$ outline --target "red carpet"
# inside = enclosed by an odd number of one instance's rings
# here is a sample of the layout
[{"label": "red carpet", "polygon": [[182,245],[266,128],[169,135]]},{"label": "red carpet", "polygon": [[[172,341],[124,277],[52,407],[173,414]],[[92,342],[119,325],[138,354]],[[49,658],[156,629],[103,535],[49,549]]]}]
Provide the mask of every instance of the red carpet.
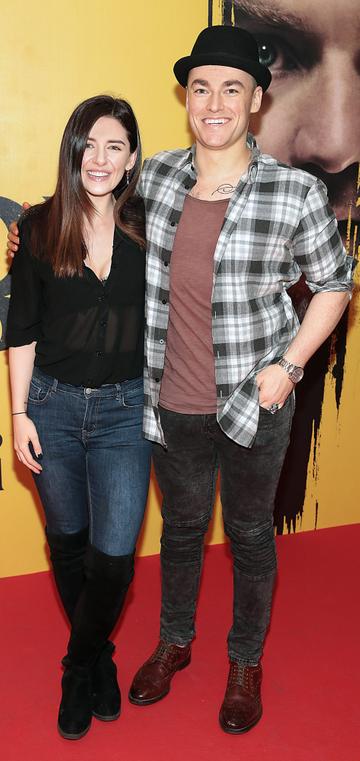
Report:
[{"label": "red carpet", "polygon": [[277,538],[280,571],[271,628],[264,656],[264,716],[258,726],[244,736],[225,735],[219,727],[217,718],[227,675],[225,639],[231,613],[231,578],[229,557],[224,546],[210,547],[207,552],[197,622],[197,639],[193,647],[192,665],[176,676],[169,696],[156,705],[141,708],[129,705],[126,695],[134,672],[157,642],[159,595],[159,568],[157,556],[138,560],[133,592],[121,628],[115,638],[120,679],[123,695],[123,710],[119,721],[107,724],[94,720],[89,734],[80,741],[66,741],[59,737],[56,729],[60,676],[59,661],[64,652],[67,628],[54,596],[50,576],[46,573],[7,579],[0,581],[0,600],[2,615],[0,638],[1,666],[0,749],[2,761],[210,761],[360,761],[359,650],[360,609],[359,603],[360,525]]}]

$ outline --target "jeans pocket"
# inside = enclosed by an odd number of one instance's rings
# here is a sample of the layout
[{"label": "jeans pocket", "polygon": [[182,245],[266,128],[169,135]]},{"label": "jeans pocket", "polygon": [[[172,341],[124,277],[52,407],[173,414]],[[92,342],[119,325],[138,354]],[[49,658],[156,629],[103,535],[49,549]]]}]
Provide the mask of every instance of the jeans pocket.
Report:
[{"label": "jeans pocket", "polygon": [[272,417],[273,415],[268,408],[264,407],[263,406],[259,404],[259,415],[264,414],[264,416],[270,416]]},{"label": "jeans pocket", "polygon": [[39,405],[45,403],[49,399],[51,392],[51,387],[43,383],[37,379],[32,379],[30,382],[29,393],[28,398],[28,402]]},{"label": "jeans pocket", "polygon": [[134,386],[127,388],[123,391],[123,406],[129,408],[138,407],[142,407],[144,403],[144,393],[143,382],[139,380]]}]

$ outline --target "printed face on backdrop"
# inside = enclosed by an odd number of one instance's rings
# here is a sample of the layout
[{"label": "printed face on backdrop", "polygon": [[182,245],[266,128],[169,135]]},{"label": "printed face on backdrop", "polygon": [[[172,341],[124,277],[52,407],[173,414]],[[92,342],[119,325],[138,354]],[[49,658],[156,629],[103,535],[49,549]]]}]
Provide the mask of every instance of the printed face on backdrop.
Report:
[{"label": "printed face on backdrop", "polygon": [[186,107],[188,112],[190,126],[197,142],[208,149],[217,150],[223,150],[246,138],[250,114],[255,113],[260,109],[262,92],[251,75],[241,70],[232,67],[211,65],[193,68],[189,73],[186,96]]},{"label": "printed face on backdrop", "polygon": [[360,7],[359,0],[241,0],[233,0],[236,24],[250,30],[258,40],[262,62],[270,68],[273,77],[269,92],[265,94],[261,114],[250,123],[262,150],[293,166],[304,168],[324,180],[328,188],[330,202],[336,213],[341,234],[345,239],[349,206],[354,221],[360,218],[360,209],[356,207],[356,188],[360,147]]},{"label": "printed face on backdrop", "polygon": [[88,137],[82,160],[81,174],[84,187],[89,195],[98,197],[111,194],[120,182],[125,172],[134,166],[136,158],[136,153],[131,154],[129,140],[124,128],[117,119],[109,116],[103,116],[97,120],[91,129]]}]

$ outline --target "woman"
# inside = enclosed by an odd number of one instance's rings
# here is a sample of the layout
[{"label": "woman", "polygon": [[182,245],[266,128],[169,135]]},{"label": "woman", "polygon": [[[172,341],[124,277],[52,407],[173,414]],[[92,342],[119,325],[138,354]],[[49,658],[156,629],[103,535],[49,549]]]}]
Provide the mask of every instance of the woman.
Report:
[{"label": "woman", "polygon": [[78,739],[89,730],[92,715],[109,722],[120,714],[120,696],[112,654],[114,646],[107,640],[119,617],[133,573],[135,546],[145,507],[149,480],[151,444],[142,438],[145,235],[142,201],[134,194],[141,165],[141,147],[136,119],[128,102],[99,95],[78,105],[66,126],[61,145],[57,186],[53,196],[25,213],[21,222],[21,246],[12,266],[12,289],[8,321],[8,340],[14,428],[14,446],[18,459],[33,472],[46,517],[46,533],[56,584],[72,627],[65,659],[58,727],[63,738]]}]

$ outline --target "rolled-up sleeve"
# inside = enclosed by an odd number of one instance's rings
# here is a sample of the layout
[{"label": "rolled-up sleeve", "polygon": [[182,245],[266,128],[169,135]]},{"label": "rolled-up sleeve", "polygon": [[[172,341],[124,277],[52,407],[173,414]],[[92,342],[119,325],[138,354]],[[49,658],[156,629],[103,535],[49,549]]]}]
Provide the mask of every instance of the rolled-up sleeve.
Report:
[{"label": "rolled-up sleeve", "polygon": [[19,249],[14,258],[11,269],[11,293],[7,323],[6,337],[7,345],[13,347],[27,345],[38,340],[41,334],[41,283],[36,260],[30,253],[27,243],[28,239],[24,224],[20,228],[20,244]]},{"label": "rolled-up sleeve", "polygon": [[336,218],[328,202],[326,186],[320,180],[316,180],[306,196],[300,221],[293,238],[293,252],[294,258],[305,277],[308,286],[312,292],[343,291],[352,291],[352,274],[354,267],[354,259],[346,254],[338,229]]}]

